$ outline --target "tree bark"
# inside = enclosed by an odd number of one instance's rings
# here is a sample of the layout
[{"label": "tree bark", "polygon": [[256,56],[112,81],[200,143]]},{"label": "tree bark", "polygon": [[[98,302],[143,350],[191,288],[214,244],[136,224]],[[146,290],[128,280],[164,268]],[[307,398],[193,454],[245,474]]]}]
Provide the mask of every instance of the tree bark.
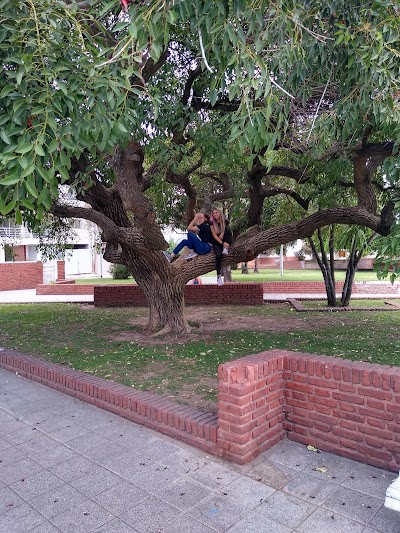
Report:
[{"label": "tree bark", "polygon": [[131,272],[135,280],[143,292],[149,307],[149,315],[148,322],[145,327],[149,332],[159,335],[169,333],[179,334],[189,332],[190,328],[184,316],[184,290],[187,280],[190,275],[173,265],[169,264],[163,256],[157,252],[147,251],[140,254],[133,254],[131,250],[127,249],[122,252],[124,262]]},{"label": "tree bark", "polygon": [[310,236],[309,241],[313,254],[319,266],[323,276],[326,290],[327,298],[327,305],[331,307],[337,307],[336,289],[334,277],[332,279],[332,270],[325,252],[321,231],[318,229],[318,237],[320,245],[321,252],[321,256],[319,255],[313,239]]}]

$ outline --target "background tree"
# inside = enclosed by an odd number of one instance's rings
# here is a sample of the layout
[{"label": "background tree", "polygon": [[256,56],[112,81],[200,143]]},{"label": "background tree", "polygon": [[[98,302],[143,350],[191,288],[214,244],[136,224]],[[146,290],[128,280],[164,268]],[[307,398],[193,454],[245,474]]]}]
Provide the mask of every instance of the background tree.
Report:
[{"label": "background tree", "polygon": [[[270,4],[259,0],[146,2],[92,1],[70,2],[39,0],[9,2],[0,0],[0,55],[3,66],[0,76],[0,214],[34,225],[49,210],[57,217],[89,219],[97,224],[107,245],[104,256],[109,261],[127,266],[146,295],[150,307],[149,330],[184,332],[188,327],[183,315],[183,289],[187,281],[214,268],[213,253],[179,265],[166,263],[160,251],[167,248],[160,224],[173,221],[185,224],[195,208],[229,204],[236,238],[224,265],[248,261],[263,251],[311,235],[319,228],[333,224],[356,224],[385,235],[391,231],[394,205],[392,199],[378,212],[376,188],[386,188],[394,194],[400,178],[396,155],[399,136],[399,12],[397,2],[315,2]],[[271,226],[271,206],[282,196],[301,212],[296,220]],[[351,206],[330,194],[329,203],[309,202],[329,188],[339,186],[343,170],[352,180],[345,185],[355,198]],[[59,201],[59,189],[62,183],[85,207]]]}]

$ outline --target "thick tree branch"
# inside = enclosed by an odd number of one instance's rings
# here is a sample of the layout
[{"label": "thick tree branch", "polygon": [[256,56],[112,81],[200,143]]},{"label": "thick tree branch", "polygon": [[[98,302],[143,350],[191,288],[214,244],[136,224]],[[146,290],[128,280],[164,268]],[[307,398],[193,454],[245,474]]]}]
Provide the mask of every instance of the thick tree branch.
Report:
[{"label": "thick tree branch", "polygon": [[65,218],[82,218],[93,222],[102,229],[107,236],[108,239],[116,238],[118,233],[118,227],[107,217],[101,213],[90,208],[53,204],[51,211],[53,215]]}]

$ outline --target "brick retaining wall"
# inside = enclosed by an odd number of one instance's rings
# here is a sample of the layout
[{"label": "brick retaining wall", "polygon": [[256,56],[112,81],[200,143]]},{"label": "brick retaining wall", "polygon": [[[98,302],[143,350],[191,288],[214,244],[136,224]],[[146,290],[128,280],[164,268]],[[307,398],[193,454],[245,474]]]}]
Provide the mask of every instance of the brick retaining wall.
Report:
[{"label": "brick retaining wall", "polygon": [[138,423],[155,429],[216,455],[240,464],[245,464],[286,437],[292,440],[386,469],[398,471],[400,467],[400,368],[376,365],[283,350],[274,350],[252,355],[221,365],[218,370],[218,415],[175,404],[163,397],[131,388],[9,350],[1,349],[0,354],[0,366],[110,411]]},{"label": "brick retaining wall", "polygon": [[0,263],[0,291],[14,290],[31,289],[35,288],[37,284],[43,282],[43,266],[41,262],[32,262],[23,261],[19,262],[10,262]]},{"label": "brick retaining wall", "polygon": [[36,287],[36,294],[39,295],[92,295],[94,292],[94,285],[86,284],[75,284],[74,281],[65,280],[58,283],[50,284],[38,284]]},{"label": "brick retaining wall", "polygon": [[219,410],[219,417],[223,422],[223,446],[229,459],[244,464],[269,447],[269,438],[274,443],[285,435],[292,440],[363,462],[396,471],[400,466],[400,368],[376,365],[302,353],[276,350],[247,357],[219,366],[219,398],[223,403],[223,411]]},{"label": "brick retaining wall", "polygon": [[[185,301],[186,305],[263,305],[263,284],[257,283],[228,283],[223,286],[211,285],[186,285],[184,293]],[[99,285],[94,287],[94,302],[95,306],[103,307],[116,306],[147,306],[147,302],[139,286],[132,284],[127,285]]]},{"label": "brick retaining wall", "polygon": [[[263,288],[265,293],[280,293],[285,294],[292,293],[310,293],[308,294],[317,293],[326,294],[325,285],[323,281],[318,282],[318,281],[313,282],[305,281],[304,282],[298,281],[278,281],[276,282],[263,282]],[[343,282],[336,282],[336,292],[339,293],[343,290]],[[353,288],[353,293],[357,293],[357,288],[354,283]]]}]

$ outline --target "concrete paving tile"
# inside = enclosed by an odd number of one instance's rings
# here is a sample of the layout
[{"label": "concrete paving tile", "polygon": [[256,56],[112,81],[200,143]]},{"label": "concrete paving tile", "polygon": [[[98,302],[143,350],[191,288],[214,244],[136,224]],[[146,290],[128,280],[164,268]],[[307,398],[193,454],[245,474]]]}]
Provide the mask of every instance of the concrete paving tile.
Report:
[{"label": "concrete paving tile", "polygon": [[68,447],[74,450],[79,451],[79,453],[83,453],[87,451],[101,446],[104,447],[110,442],[105,438],[93,432],[89,432],[89,433],[70,440],[66,443]]},{"label": "concrete paving tile", "polygon": [[166,488],[156,493],[157,497],[169,504],[183,511],[185,511],[193,507],[203,500],[212,495],[212,491],[201,484],[187,477],[185,477],[173,483]]},{"label": "concrete paving tile", "polygon": [[[366,527],[362,532],[363,533],[381,533],[380,531],[374,528],[370,527]],[[398,531],[397,529],[396,531]]]},{"label": "concrete paving tile", "polygon": [[4,424],[13,420],[15,420],[15,416],[7,412],[0,408],[0,422],[2,425],[3,428],[3,424]]},{"label": "concrete paving tile", "polygon": [[86,475],[96,469],[97,465],[88,459],[82,456],[76,455],[76,456],[68,460],[58,464],[48,469],[66,482],[70,482],[72,480]]},{"label": "concrete paving tile", "polygon": [[144,490],[154,494],[163,488],[171,484],[181,477],[181,474],[180,474],[168,467],[164,466],[159,463],[155,463],[143,470],[134,472],[130,475],[126,474],[121,474],[121,476],[130,481]]},{"label": "concrete paving tile", "polygon": [[87,500],[82,494],[68,484],[64,484],[56,488],[29,501],[29,503],[33,508],[48,519],[54,518],[58,515],[63,513],[71,508],[80,504]]},{"label": "concrete paving tile", "polygon": [[341,487],[331,495],[325,502],[323,507],[366,525],[370,523],[372,519],[377,512],[383,505],[383,500],[379,499],[357,491],[343,487]]},{"label": "concrete paving tile", "polygon": [[97,459],[97,462],[111,471],[129,480],[132,476],[136,476],[138,471],[142,471],[146,468],[152,465],[156,466],[158,463],[149,459],[144,459],[141,455],[134,452],[129,452],[123,455],[114,457],[113,455],[103,459]]},{"label": "concrete paving tile", "polygon": [[98,494],[92,498],[93,500],[114,515],[119,516],[123,513],[149,498],[150,494],[138,487],[126,481],[122,481],[122,482]]},{"label": "concrete paving tile", "polygon": [[272,451],[270,450],[264,454],[265,458],[270,462],[283,464],[297,470],[301,470],[311,463],[314,459],[313,454],[317,452],[314,452],[307,450],[306,446],[288,441],[281,441]]},{"label": "concrete paving tile", "polygon": [[63,484],[63,481],[52,473],[48,471],[42,471],[28,477],[20,479],[17,482],[10,484],[10,488],[13,490],[25,500],[28,501],[40,495],[56,488]]},{"label": "concrete paving tile", "polygon": [[241,475],[223,488],[219,490],[219,495],[227,496],[230,500],[235,501],[240,505],[244,506],[250,509],[254,509],[274,493],[276,490],[260,482],[245,476]]},{"label": "concrete paving tile", "polygon": [[[6,440],[6,435],[13,433],[22,429],[27,429],[27,423],[20,419],[13,417],[13,419],[6,422],[2,423],[2,434]],[[7,439],[10,443],[12,439]]]},{"label": "concrete paving tile", "polygon": [[71,421],[68,417],[56,414],[53,411],[45,413],[44,410],[38,418],[42,420],[32,420],[31,424],[39,429],[43,433],[48,435],[53,432],[63,428],[70,425]]},{"label": "concrete paving tile", "polygon": [[179,447],[164,440],[159,438],[153,439],[141,447],[141,454],[149,457],[154,460],[158,460],[163,461],[164,457],[173,456],[179,453],[181,450]]},{"label": "concrete paving tile", "polygon": [[355,522],[339,514],[325,509],[319,508],[300,525],[295,532],[304,533],[360,533],[364,530],[365,526],[359,522]]},{"label": "concrete paving tile", "polygon": [[96,469],[82,476],[72,480],[68,483],[82,493],[89,497],[92,497],[120,483],[121,482],[121,478],[115,474],[106,469],[98,466]]},{"label": "concrete paving tile", "polygon": [[[351,474],[356,468],[357,463],[351,460],[326,452],[322,452],[320,453],[314,453],[312,458],[313,460],[306,466],[304,471],[326,480],[327,478],[336,483],[340,483]],[[326,472],[317,471],[320,468],[325,468]]]},{"label": "concrete paving tile", "polygon": [[37,438],[28,441],[23,443],[16,446],[16,449],[20,451],[25,455],[30,457],[34,457],[43,453],[51,451],[52,449],[56,449],[59,444],[58,442],[46,435],[39,432]]},{"label": "concrete paving tile", "polygon": [[130,526],[118,519],[114,519],[94,531],[93,533],[137,533],[137,531]]},{"label": "concrete paving tile", "polygon": [[309,515],[316,509],[316,506],[305,501],[287,494],[280,492],[276,492],[257,508],[257,512],[270,519],[278,522],[290,528],[295,528]]},{"label": "concrete paving tile", "polygon": [[154,533],[158,531],[162,531],[164,527],[168,526],[172,521],[180,516],[181,512],[177,509],[162,501],[155,497],[151,497],[123,514],[123,521],[127,523],[139,532],[142,533]]},{"label": "concrete paving tile", "polygon": [[180,471],[183,473],[187,473],[192,472],[197,470],[203,466],[211,462],[205,458],[204,454],[196,454],[194,449],[193,452],[186,450],[180,450],[180,452],[176,454],[171,455],[162,459],[162,463],[165,465]]},{"label": "concrete paving tile", "polygon": [[386,494],[387,489],[391,483],[397,476],[397,474],[371,466],[359,463],[356,463],[357,467],[342,483],[343,486],[354,489],[358,491],[363,492],[372,496],[384,499]]},{"label": "concrete paving tile", "polygon": [[51,468],[70,459],[78,457],[78,455],[76,452],[62,444],[58,443],[50,450],[46,450],[46,451],[34,456],[34,460],[38,463],[47,468]]},{"label": "concrete paving tile", "polygon": [[230,483],[235,479],[241,475],[237,472],[231,470],[233,469],[218,463],[212,462],[205,465],[194,472],[190,473],[189,476],[203,484],[208,487],[214,490],[221,488]]},{"label": "concrete paving tile", "polygon": [[369,526],[383,533],[400,533],[400,513],[386,508],[382,507],[375,516],[372,520]]},{"label": "concrete paving tile", "polygon": [[286,465],[279,463],[273,463],[265,459],[248,472],[248,476],[267,485],[268,486],[277,490],[282,490],[291,480],[295,478],[299,471]]},{"label": "concrete paving tile", "polygon": [[33,460],[29,458],[24,458],[26,459],[18,460],[14,463],[10,463],[4,466],[0,466],[0,480],[4,482],[6,486],[23,478],[26,478],[36,473],[43,471],[44,469],[43,467]]},{"label": "concrete paving tile", "polygon": [[[109,441],[106,441],[103,445],[88,449],[82,452],[85,456],[96,462],[102,463],[110,458],[119,458],[124,455],[129,453],[129,449]],[[91,436],[97,435],[94,433],[90,433]],[[67,442],[68,446],[71,443]]]},{"label": "concrete paving tile", "polygon": [[45,522],[45,518],[29,506],[29,505],[25,503],[14,508],[4,513],[0,514],[0,532],[9,533],[21,533],[29,531],[35,527]]},{"label": "concrete paving tile", "polygon": [[59,533],[59,530],[54,527],[51,523],[47,522],[46,522],[41,525],[36,527],[33,529],[28,532],[30,533]]},{"label": "concrete paving tile", "polygon": [[26,455],[21,451],[15,447],[10,445],[11,446],[0,451],[0,466],[3,466],[9,463],[13,463],[22,459],[26,458]]},{"label": "concrete paving tile", "polygon": [[230,500],[227,497],[215,495],[202,502],[188,512],[189,515],[206,526],[219,532],[223,532],[226,531],[248,513],[249,509],[239,505],[235,502]]},{"label": "concrete paving tile", "polygon": [[316,505],[319,505],[337,489],[338,485],[326,479],[319,478],[306,473],[300,472],[283,490],[287,493]]},{"label": "concrete paving tile", "polygon": [[108,512],[92,501],[89,500],[51,519],[51,523],[63,533],[90,533],[104,525],[108,522],[115,518]]},{"label": "concrete paving tile", "polygon": [[81,426],[75,425],[77,424],[70,423],[70,425],[61,428],[51,432],[49,434],[52,438],[60,442],[65,443],[80,436],[87,434],[89,430],[87,430]]},{"label": "concrete paving tile", "polygon": [[5,440],[1,438],[0,439],[0,451],[11,447],[11,444]]},{"label": "concrete paving tile", "polygon": [[216,531],[209,528],[187,515],[184,515],[171,523],[162,529],[162,533],[214,533]]},{"label": "concrete paving tile", "polygon": [[287,527],[264,516],[260,515],[255,515],[247,515],[227,531],[230,533],[290,533],[293,531]]},{"label": "concrete paving tile", "polygon": [[18,496],[14,491],[7,487],[3,487],[5,488],[0,488],[0,514],[9,510],[15,508],[19,505],[25,503],[23,499]]},{"label": "concrete paving tile", "polygon": [[16,446],[25,442],[38,438],[40,434],[35,427],[29,426],[24,423],[24,427],[15,431],[2,433],[3,438],[11,444],[11,445]]}]

